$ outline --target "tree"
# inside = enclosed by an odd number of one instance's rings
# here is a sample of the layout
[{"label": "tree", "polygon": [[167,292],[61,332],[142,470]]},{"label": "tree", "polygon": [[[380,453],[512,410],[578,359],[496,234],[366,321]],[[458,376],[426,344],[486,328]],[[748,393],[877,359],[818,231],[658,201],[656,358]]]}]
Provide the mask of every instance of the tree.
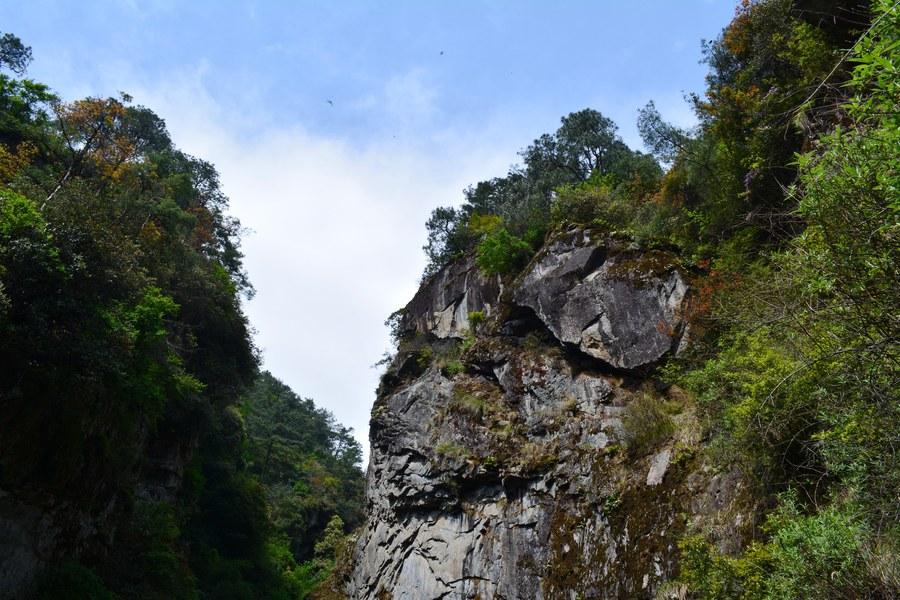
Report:
[{"label": "tree", "polygon": [[637,127],[643,142],[653,155],[665,163],[672,163],[681,155],[688,153],[691,137],[689,133],[664,121],[652,100],[638,111]]},{"label": "tree", "polygon": [[525,164],[525,175],[534,191],[548,208],[550,195],[560,185],[575,183],[586,180],[594,173],[602,175],[613,171],[616,161],[631,152],[616,135],[617,125],[596,110],[584,109],[561,118],[561,125],[554,134],[544,134],[520,153]]},{"label": "tree", "polygon": [[556,134],[561,159],[575,174],[580,179],[587,179],[593,173],[604,174],[610,172],[617,153],[621,153],[625,150],[624,145],[616,134],[617,126],[610,120],[597,111],[589,109],[585,109],[562,118],[562,124]]},{"label": "tree", "polygon": [[0,68],[7,68],[14,73],[21,76],[26,70],[32,59],[32,55],[31,48],[24,45],[18,37],[10,33],[0,34]]},{"label": "tree", "polygon": [[359,467],[361,448],[349,429],[338,425],[329,412],[315,406],[312,400],[298,397],[292,390],[267,372],[263,372],[249,391],[244,395],[241,410],[246,425],[249,469],[265,487],[273,522],[278,532],[288,536],[290,548],[296,560],[303,561],[312,556],[314,542],[324,530],[330,518],[339,518],[351,528],[361,523],[365,477]]},{"label": "tree", "polygon": [[503,218],[503,233],[492,236],[489,249],[484,249],[483,256],[496,256],[498,250],[511,251],[511,259],[500,267],[503,271],[525,264],[533,249],[541,243],[551,221],[551,208],[556,191],[562,186],[582,183],[593,177],[610,175],[616,184],[627,182],[635,187],[637,195],[643,195],[658,182],[660,171],[652,157],[630,150],[616,134],[617,126],[597,110],[586,109],[564,116],[556,133],[542,135],[520,153],[524,166],[511,166],[506,176],[479,182],[465,189],[461,208],[441,207],[434,210],[426,225],[428,240],[425,249],[429,262],[425,274],[430,275],[453,259],[473,249],[484,241],[484,235],[475,234],[468,225],[471,219],[479,215],[494,215]]}]

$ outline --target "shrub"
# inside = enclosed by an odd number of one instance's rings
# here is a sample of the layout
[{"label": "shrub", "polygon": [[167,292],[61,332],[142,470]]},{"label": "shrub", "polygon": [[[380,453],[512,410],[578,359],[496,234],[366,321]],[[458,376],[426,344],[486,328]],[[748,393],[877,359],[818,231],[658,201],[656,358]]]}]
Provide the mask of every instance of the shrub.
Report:
[{"label": "shrub", "polygon": [[469,455],[469,451],[465,448],[457,444],[450,442],[445,442],[438,445],[435,449],[435,453],[440,456],[458,459],[466,459]]},{"label": "shrub", "polygon": [[646,394],[641,394],[626,407],[622,420],[627,447],[632,456],[641,456],[650,451],[674,432],[674,425],[671,419],[663,409],[660,401]]},{"label": "shrub", "polygon": [[486,317],[484,311],[472,311],[468,313],[468,317],[470,328],[473,332],[485,321]]},{"label": "shrub", "polygon": [[682,569],[680,577],[696,598],[709,599],[773,600],[895,597],[900,588],[898,582],[887,577],[873,577],[867,563],[876,542],[855,505],[835,503],[809,515],[802,512],[795,493],[789,492],[780,496],[780,505],[769,517],[764,528],[769,537],[767,542],[754,542],[741,554],[736,556],[722,555],[700,535],[686,537],[680,543]]},{"label": "shrub", "polygon": [[445,376],[450,377],[461,374],[465,372],[465,367],[463,363],[458,359],[454,359],[447,362],[442,368],[442,372]]},{"label": "shrub", "polygon": [[476,263],[483,272],[489,275],[507,274],[517,272],[525,265],[533,253],[532,247],[525,241],[509,233],[505,228],[501,227],[486,235],[477,247]]},{"label": "shrub", "polygon": [[776,332],[766,327],[761,327],[751,333],[740,333],[720,340],[718,355],[702,367],[686,375],[684,381],[689,389],[697,395],[701,406],[708,415],[728,460],[737,460],[755,472],[774,474],[773,469],[783,470],[787,464],[805,468],[812,466],[810,454],[811,438],[817,429],[819,388],[815,373],[802,368],[802,363]]},{"label": "shrub", "polygon": [[609,220],[612,201],[612,176],[608,175],[603,177],[593,178],[582,183],[565,185],[557,189],[557,196],[551,208],[551,221],[556,224],[571,223],[585,224],[592,223],[598,220],[605,222]]},{"label": "shrub", "polygon": [[485,413],[488,407],[488,401],[473,394],[457,390],[454,395],[449,405],[450,409],[459,414],[465,414],[477,420],[481,420]]},{"label": "shrub", "polygon": [[415,359],[417,365],[419,369],[424,370],[431,364],[434,358],[434,351],[430,346],[426,346],[417,351]]}]

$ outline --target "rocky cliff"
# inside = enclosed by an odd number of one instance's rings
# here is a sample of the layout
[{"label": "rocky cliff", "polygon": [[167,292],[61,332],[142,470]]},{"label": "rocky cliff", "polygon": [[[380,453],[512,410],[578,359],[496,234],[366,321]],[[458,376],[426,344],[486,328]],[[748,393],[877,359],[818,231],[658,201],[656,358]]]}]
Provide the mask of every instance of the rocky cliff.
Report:
[{"label": "rocky cliff", "polygon": [[468,258],[449,265],[425,283],[403,312],[401,346],[382,383],[371,417],[371,456],[368,471],[368,521],[355,545],[343,592],[351,598],[435,599],[440,598],[649,598],[678,592],[667,582],[677,570],[676,538],[686,527],[701,528],[727,548],[747,533],[753,511],[744,483],[733,473],[715,473],[698,458],[701,431],[690,400],[678,388],[662,386],[653,375],[656,365],[688,344],[691,299],[690,276],[667,251],[642,249],[626,239],[585,228],[573,228],[553,236],[523,272],[511,282],[483,276]]}]

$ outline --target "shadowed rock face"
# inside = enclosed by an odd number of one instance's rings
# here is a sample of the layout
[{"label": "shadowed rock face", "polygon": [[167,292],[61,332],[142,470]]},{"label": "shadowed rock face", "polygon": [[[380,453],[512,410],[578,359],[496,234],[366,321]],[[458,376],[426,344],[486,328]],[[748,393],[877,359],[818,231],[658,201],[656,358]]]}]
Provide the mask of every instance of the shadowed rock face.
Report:
[{"label": "shadowed rock face", "polygon": [[6,492],[0,490],[0,567],[0,598],[12,598],[29,584],[35,573],[52,554],[60,534],[59,527],[54,525],[52,517],[43,511],[18,501]]},{"label": "shadowed rock face", "polygon": [[[552,239],[525,271],[503,294],[499,285],[478,275],[470,261],[449,267],[425,284],[406,309],[406,331],[433,340],[428,363],[416,371],[404,371],[412,355],[422,357],[420,342],[401,346],[372,410],[367,496],[369,518],[357,541],[341,592],[352,598],[425,599],[651,598],[677,569],[676,537],[689,524],[739,538],[753,521],[742,478],[714,476],[694,455],[700,431],[690,400],[676,388],[658,394],[642,375],[668,352],[676,351],[684,336],[688,283],[669,254],[631,249],[625,243],[578,229]],[[668,406],[673,432],[644,445],[641,455],[628,448],[635,425],[625,417],[634,398],[649,396]],[[470,336],[466,319],[437,317],[449,309],[454,316],[481,309],[493,315],[479,330],[472,344],[453,344],[448,338]]]}]

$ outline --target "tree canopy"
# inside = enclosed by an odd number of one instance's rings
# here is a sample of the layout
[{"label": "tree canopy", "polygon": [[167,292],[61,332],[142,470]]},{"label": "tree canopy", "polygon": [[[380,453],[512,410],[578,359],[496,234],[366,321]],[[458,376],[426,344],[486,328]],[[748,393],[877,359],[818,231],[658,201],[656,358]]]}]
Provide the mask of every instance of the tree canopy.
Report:
[{"label": "tree canopy", "polygon": [[125,96],[65,101],[24,75],[32,53],[14,34],[3,34],[0,42],[0,160],[0,399],[0,487],[8,497],[46,512],[54,527],[67,532],[72,522],[88,523],[56,552],[68,560],[50,564],[30,591],[37,598],[73,597],[170,598],[298,598],[326,574],[325,566],[302,569],[333,516],[340,533],[359,522],[363,503],[359,444],[328,413],[301,399],[267,373],[258,374],[258,357],[240,301],[254,292],[242,264],[239,221],[230,216],[215,167],[174,147],[162,118]]},{"label": "tree canopy", "polygon": [[[493,234],[488,244],[492,249],[491,254],[498,256],[498,244],[504,251],[521,254],[524,247],[538,248],[552,223],[552,208],[560,187],[577,185],[592,179],[602,179],[614,187],[632,185],[644,178],[649,185],[661,176],[661,169],[651,156],[630,150],[619,138],[616,125],[596,110],[585,109],[562,117],[560,128],[553,134],[543,134],[520,153],[524,165],[511,167],[507,175],[478,183],[464,190],[464,202],[460,208],[440,207],[434,210],[426,225],[428,240],[425,249],[429,262],[425,274],[426,278],[453,259],[477,248],[487,235]],[[496,227],[488,231],[473,225],[472,220],[486,216],[500,217]],[[523,262],[517,259],[496,266],[495,272],[506,272]]]}]

